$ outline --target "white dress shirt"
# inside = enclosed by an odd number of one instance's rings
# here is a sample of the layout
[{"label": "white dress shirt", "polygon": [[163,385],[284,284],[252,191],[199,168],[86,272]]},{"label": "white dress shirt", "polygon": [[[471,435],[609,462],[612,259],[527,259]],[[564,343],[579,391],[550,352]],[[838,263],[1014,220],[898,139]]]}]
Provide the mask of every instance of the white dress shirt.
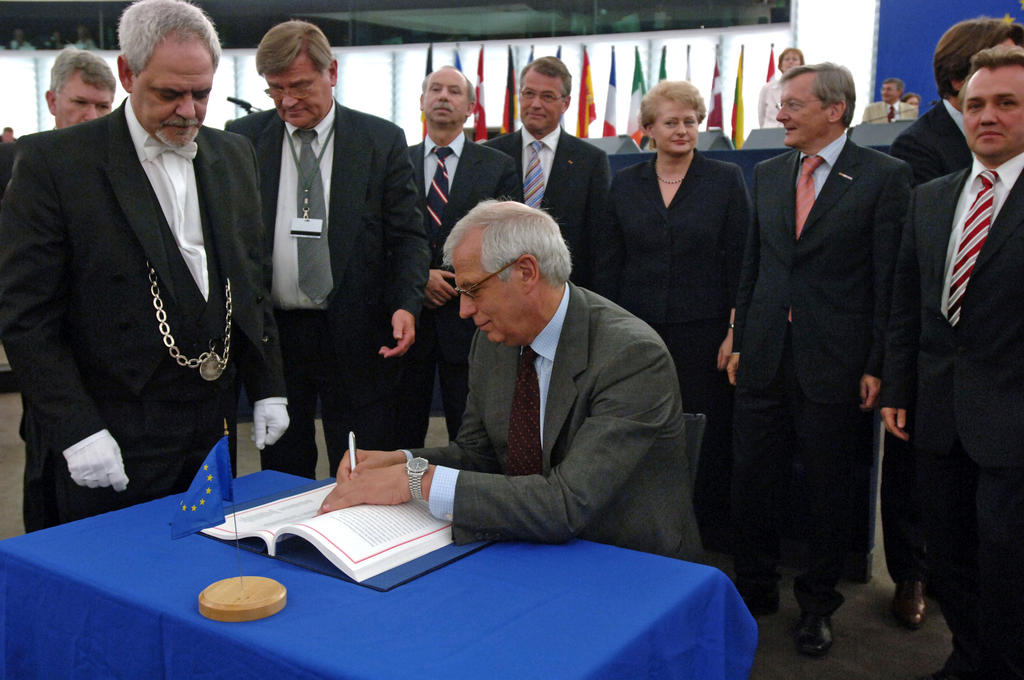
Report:
[{"label": "white dress shirt", "polygon": [[[437,157],[434,151],[436,145],[428,135],[424,140],[424,181],[425,195],[429,195],[431,185],[437,166]],[[445,166],[448,176],[449,193],[454,180],[459,160],[462,154],[465,143],[465,133],[458,135],[448,146],[452,151],[445,161]]]},{"label": "white dress shirt", "polygon": [[184,260],[204,299],[208,299],[209,285],[207,262],[193,161],[173,151],[175,147],[167,144],[147,132],[138,121],[130,102],[124,108],[130,135],[142,166],[158,199],[159,203]]},{"label": "white dress shirt", "polygon": [[[301,143],[294,133],[299,128],[285,121],[285,134],[282,140],[282,155],[272,257],[273,273],[271,296],[275,307],[283,309],[326,309],[327,302],[317,305],[299,288],[298,278],[297,238],[291,235],[292,222],[298,215],[298,171],[295,158],[300,154]],[[323,145],[334,125],[336,109],[332,101],[330,112],[314,127],[317,135],[311,145],[314,153],[319,155],[322,149],[324,154],[320,159],[320,172],[324,191],[325,213],[324,232],[328,230],[334,141],[333,137],[323,150]],[[295,157],[289,144],[289,136],[294,144]]]},{"label": "white dress shirt", "polygon": [[535,141],[540,141],[544,144],[539,152],[541,169],[543,173],[545,188],[549,180],[553,164],[553,160],[561,132],[561,127],[557,125],[554,130],[543,138],[538,139],[534,137],[523,127],[522,132],[522,139],[523,143],[522,154],[522,171],[524,180],[532,152],[530,144]]}]

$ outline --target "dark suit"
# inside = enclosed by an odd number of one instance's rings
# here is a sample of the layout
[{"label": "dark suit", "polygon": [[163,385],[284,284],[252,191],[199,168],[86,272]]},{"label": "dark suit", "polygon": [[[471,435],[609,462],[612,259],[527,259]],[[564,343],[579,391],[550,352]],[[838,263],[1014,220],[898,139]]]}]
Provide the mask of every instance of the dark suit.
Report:
[{"label": "dark suit", "polygon": [[[603,216],[610,182],[610,169],[606,153],[595,146],[572,136],[563,129],[560,134],[549,177],[545,178],[544,195],[540,206],[556,220],[569,247],[572,258],[572,282],[585,287],[592,287],[593,267],[592,233]],[[503,151],[515,161],[518,178],[523,179],[523,134],[521,130],[489,140],[484,145]]]},{"label": "dark suit", "polygon": [[0,199],[2,199],[4,194],[5,189],[11,177],[15,156],[16,147],[14,143],[0,143]]},{"label": "dark suit", "polygon": [[1024,431],[1024,309],[1021,304],[1024,276],[1024,185],[1019,179],[1006,198],[980,252],[964,295],[959,324],[954,328],[948,322],[941,307],[946,257],[958,200],[971,169],[925,183],[916,190],[905,225],[896,273],[881,405],[904,409],[916,389],[916,421],[912,434],[920,464],[931,573],[937,595],[954,638],[954,651],[946,667],[967,677],[1018,677],[1024,667],[1024,589]]},{"label": "dark suit", "polygon": [[[263,450],[262,467],[314,477],[317,455],[314,431],[318,394],[321,400],[324,429],[332,475],[347,447],[347,431],[355,430],[361,448],[390,448],[393,425],[394,397],[401,361],[379,357],[378,348],[393,345],[391,315],[400,308],[419,315],[427,273],[428,255],[412,172],[402,131],[391,123],[335,104],[336,112],[328,219],[328,230],[333,287],[326,310],[276,311],[281,330],[291,426],[279,442]],[[264,222],[268,243],[273,245],[285,124],[273,109],[236,120],[227,127],[252,139],[260,167]]]},{"label": "dark suit", "polygon": [[[0,220],[0,325],[10,361],[20,380],[26,407],[26,482],[39,479],[45,465],[53,466],[61,522],[186,489],[200,462],[223,432],[224,400],[236,369],[253,399],[284,395],[276,330],[267,292],[255,158],[245,139],[201,127],[194,165],[210,280],[209,302],[204,301],[185,264],[131,140],[123,107],[111,115],[66,129],[26,136],[19,140],[19,161]],[[60,452],[106,427],[120,446],[130,483],[126,492],[78,487],[72,483]],[[212,384],[201,380],[196,370],[175,365],[158,329],[147,264],[153,266],[175,343],[186,357],[196,357],[224,334],[225,301],[224,282],[230,281],[232,304],[231,362],[225,375]]]},{"label": "dark suit", "polygon": [[[396,432],[401,432],[402,445],[422,447],[427,431],[434,384],[435,366],[438,373],[449,439],[455,439],[465,408],[468,385],[468,352],[475,328],[472,320],[459,318],[459,299],[457,295],[438,309],[423,308],[417,325],[416,342],[403,358],[403,374],[399,389]],[[522,200],[522,187],[511,158],[497,151],[474,143],[466,139],[458,162],[440,227],[436,226],[427,211],[424,172],[424,146],[422,142],[408,149],[417,183],[430,252],[430,269],[441,269],[443,264],[443,245],[454,224],[480,201],[491,198]]]},{"label": "dark suit", "polygon": [[777,588],[778,535],[772,517],[775,495],[788,478],[792,436],[811,492],[804,503],[812,524],[810,568],[794,582],[797,599],[803,611],[826,617],[843,602],[836,589],[848,541],[847,526],[852,501],[849,482],[855,465],[870,465],[871,416],[858,410],[860,380],[863,375],[880,376],[899,226],[909,195],[910,168],[900,161],[847,141],[810,211],[799,240],[795,238],[795,194],[800,154],[794,151],[760,163],[755,170],[753,225],[747,240],[736,308],[734,351],[740,352],[735,412],[734,512],[740,529],[736,552],[737,586],[745,597],[758,599]]},{"label": "dark suit", "polygon": [[[880,493],[880,502],[886,562],[891,577],[897,582],[910,579],[923,580],[927,575],[923,521],[920,508],[913,442],[906,442],[886,432],[884,439],[884,455]],[[914,174],[913,186],[971,166],[972,158],[963,133],[950,116],[941,100],[896,138],[889,150],[890,154],[910,164]],[[916,410],[912,398],[907,405],[912,424]]]},{"label": "dark suit", "polygon": [[706,537],[711,526],[728,524],[731,456],[732,389],[724,372],[717,369],[718,349],[729,332],[730,312],[734,306],[743,253],[743,243],[750,225],[751,205],[739,166],[710,159],[696,151],[685,178],[666,208],[655,172],[655,157],[619,171],[613,180],[606,217],[595,235],[595,289],[653,326],[666,342],[676,368],[684,410],[708,415],[694,497],[696,514]]},{"label": "dark suit", "polygon": [[520,348],[496,344],[477,332],[470,354],[470,398],[458,439],[445,448],[414,451],[433,463],[461,469],[455,489],[453,535],[458,543],[480,540],[525,540],[556,543],[575,537],[676,557],[695,557],[701,546],[692,509],[681,405],[669,354],[661,340],[646,324],[592,292],[570,285],[570,296],[548,390],[543,424],[543,475],[504,476],[509,421]]},{"label": "dark suit", "polygon": [[972,158],[963,133],[950,116],[941,100],[909,127],[898,135],[890,147],[890,154],[910,164],[913,171],[913,185],[917,185],[930,180],[970,166]]}]

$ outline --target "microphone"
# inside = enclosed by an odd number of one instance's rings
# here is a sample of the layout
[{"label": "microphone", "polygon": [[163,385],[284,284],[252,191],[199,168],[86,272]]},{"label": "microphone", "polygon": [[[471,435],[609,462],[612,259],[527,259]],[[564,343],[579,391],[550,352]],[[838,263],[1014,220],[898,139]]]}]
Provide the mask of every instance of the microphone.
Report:
[{"label": "microphone", "polygon": [[239,107],[244,109],[248,113],[252,113],[255,111],[260,111],[260,109],[254,107],[253,105],[246,101],[235,97],[228,96],[226,98],[229,102],[234,104]]}]

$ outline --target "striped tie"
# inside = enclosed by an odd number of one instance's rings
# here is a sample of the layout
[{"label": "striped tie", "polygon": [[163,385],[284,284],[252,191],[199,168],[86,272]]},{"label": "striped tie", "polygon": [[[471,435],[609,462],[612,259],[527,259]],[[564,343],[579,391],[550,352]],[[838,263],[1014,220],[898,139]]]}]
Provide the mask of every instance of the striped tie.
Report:
[{"label": "striped tie", "polygon": [[804,225],[815,200],[813,173],[825,160],[819,156],[806,156],[803,160],[801,173],[796,190],[796,239],[800,237]]},{"label": "striped tie", "polygon": [[543,142],[539,141],[535,141],[530,144],[530,155],[525,177],[524,182],[524,200],[525,204],[531,207],[539,207],[544,194],[544,177],[540,162],[539,151],[543,146]]},{"label": "striped tie", "polygon": [[978,175],[983,184],[968,213],[959,245],[957,249],[953,269],[951,275],[947,308],[947,317],[951,325],[956,326],[959,321],[963,297],[977,258],[990,230],[994,208],[994,182],[998,180],[998,174],[987,169]]},{"label": "striped tie", "polygon": [[449,186],[449,176],[445,164],[445,159],[454,152],[449,147],[435,147],[434,152],[437,157],[437,165],[427,197],[427,211],[431,218],[432,226],[437,228],[441,226],[444,215],[444,209],[448,202]]}]

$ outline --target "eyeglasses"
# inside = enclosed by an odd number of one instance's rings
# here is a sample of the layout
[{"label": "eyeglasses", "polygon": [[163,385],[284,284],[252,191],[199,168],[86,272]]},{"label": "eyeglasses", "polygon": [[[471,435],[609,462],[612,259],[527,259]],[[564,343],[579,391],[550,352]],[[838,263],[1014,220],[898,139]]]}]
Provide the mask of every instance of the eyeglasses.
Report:
[{"label": "eyeglasses", "polygon": [[289,87],[270,86],[264,90],[266,95],[278,102],[286,96],[299,100],[306,98],[314,92],[315,83],[307,83]]},{"label": "eyeglasses", "polygon": [[518,261],[520,257],[517,257],[493,273],[489,274],[479,281],[465,289],[461,288],[457,285],[453,286],[456,293],[460,295],[464,295],[471,299],[475,299],[475,292],[480,289],[480,287],[490,279],[501,273],[510,267]]},{"label": "eyeglasses", "polygon": [[[777,103],[776,107],[779,111],[786,110],[793,112],[797,112],[804,108],[810,102],[807,102],[795,99],[791,99]],[[813,97],[811,101],[816,101],[821,102],[821,100]]]},{"label": "eyeglasses", "polygon": [[548,91],[538,93],[531,89],[524,89],[520,91],[520,98],[524,100],[531,100],[538,97],[545,104],[552,104],[560,100],[564,99],[564,96]]}]

